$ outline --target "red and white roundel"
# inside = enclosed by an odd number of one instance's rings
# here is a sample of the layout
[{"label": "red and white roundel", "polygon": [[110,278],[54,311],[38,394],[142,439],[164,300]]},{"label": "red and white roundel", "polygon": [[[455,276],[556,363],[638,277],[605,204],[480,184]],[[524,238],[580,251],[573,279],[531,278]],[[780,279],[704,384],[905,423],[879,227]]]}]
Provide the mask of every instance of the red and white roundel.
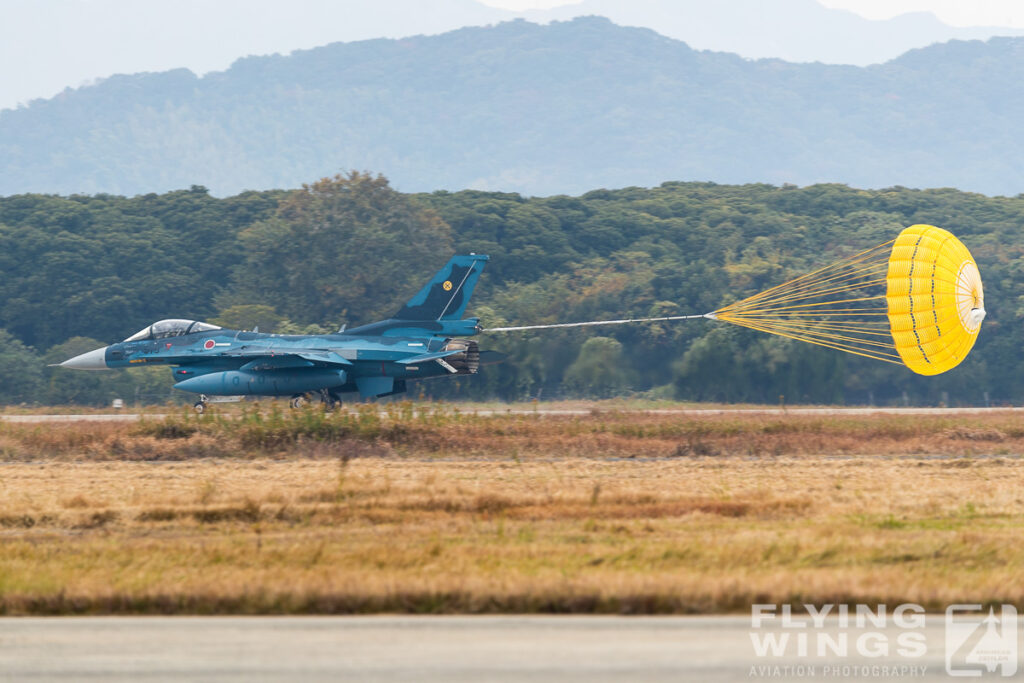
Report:
[{"label": "red and white roundel", "polygon": [[204,348],[207,350],[213,349],[215,346],[215,342],[211,339],[207,339],[204,344]]}]

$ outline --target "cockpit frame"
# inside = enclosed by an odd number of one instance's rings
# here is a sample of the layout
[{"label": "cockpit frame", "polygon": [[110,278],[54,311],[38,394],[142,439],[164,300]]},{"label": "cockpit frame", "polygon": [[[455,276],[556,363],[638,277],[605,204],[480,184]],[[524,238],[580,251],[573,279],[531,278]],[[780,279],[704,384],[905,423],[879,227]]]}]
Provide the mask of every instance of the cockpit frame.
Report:
[{"label": "cockpit frame", "polygon": [[164,319],[150,325],[124,340],[124,342],[147,341],[176,337],[199,332],[207,332],[222,329],[218,326],[203,322],[183,319]]}]

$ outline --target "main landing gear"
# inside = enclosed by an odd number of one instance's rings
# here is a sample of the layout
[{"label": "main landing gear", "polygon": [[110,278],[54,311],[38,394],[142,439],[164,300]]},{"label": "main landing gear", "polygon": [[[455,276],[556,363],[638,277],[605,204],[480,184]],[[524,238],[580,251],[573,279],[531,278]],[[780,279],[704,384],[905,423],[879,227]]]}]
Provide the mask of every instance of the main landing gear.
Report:
[{"label": "main landing gear", "polygon": [[327,389],[323,389],[317,392],[312,392],[304,394],[297,394],[291,398],[289,404],[291,408],[296,409],[306,405],[315,404],[321,405],[327,410],[333,410],[341,406],[342,402],[339,396]]},{"label": "main landing gear", "polygon": [[[328,410],[333,410],[342,406],[342,401],[338,395],[326,389],[320,391],[294,395],[289,402],[291,408],[296,409],[309,404],[321,405]],[[193,405],[194,412],[201,415],[206,412],[208,404],[222,402],[237,402],[239,397],[211,398],[205,395],[200,395],[198,400]]]}]

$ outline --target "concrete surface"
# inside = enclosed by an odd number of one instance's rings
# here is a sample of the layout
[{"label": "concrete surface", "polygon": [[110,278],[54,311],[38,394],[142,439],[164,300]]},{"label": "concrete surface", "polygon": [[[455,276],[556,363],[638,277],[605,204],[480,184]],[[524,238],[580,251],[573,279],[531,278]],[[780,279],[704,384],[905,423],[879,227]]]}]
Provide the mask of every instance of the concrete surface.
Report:
[{"label": "concrete surface", "polygon": [[[930,615],[922,628],[910,629],[922,645],[919,657],[896,655],[900,636],[908,631],[891,624],[885,627],[841,628],[834,619],[822,629],[833,635],[846,631],[851,648],[846,657],[799,656],[794,639],[783,656],[758,656],[752,641],[750,616],[669,617],[562,616],[161,617],[108,617],[0,618],[0,680],[75,681],[417,681],[449,683],[491,681],[616,681],[872,680],[951,681],[945,671],[944,617]],[[756,631],[757,635],[806,632],[811,638],[811,655],[818,629],[785,627],[778,618]],[[884,640],[891,655],[876,657],[857,652],[856,639],[868,631],[873,633],[867,647],[874,652]],[[1018,620],[1018,642],[1024,631]]]}]

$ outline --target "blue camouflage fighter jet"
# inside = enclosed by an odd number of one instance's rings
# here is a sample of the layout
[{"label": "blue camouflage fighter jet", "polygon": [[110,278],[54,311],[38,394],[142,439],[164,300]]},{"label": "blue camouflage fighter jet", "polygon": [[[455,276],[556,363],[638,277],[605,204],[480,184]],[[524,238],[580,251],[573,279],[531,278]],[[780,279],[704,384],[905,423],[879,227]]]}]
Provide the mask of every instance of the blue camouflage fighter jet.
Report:
[{"label": "blue camouflage fighter jet", "polygon": [[68,368],[93,370],[162,364],[172,366],[175,388],[201,395],[195,409],[203,411],[209,396],[290,396],[295,407],[312,395],[331,407],[338,403],[342,393],[357,392],[364,398],[381,397],[404,393],[409,380],[477,373],[482,358],[476,341],[459,338],[480,333],[479,318],[463,318],[470,296],[489,257],[481,254],[455,255],[405,306],[389,319],[328,335],[283,335],[225,329],[208,323],[181,319],[160,320],[120,342],[76,356],[59,365]]}]

